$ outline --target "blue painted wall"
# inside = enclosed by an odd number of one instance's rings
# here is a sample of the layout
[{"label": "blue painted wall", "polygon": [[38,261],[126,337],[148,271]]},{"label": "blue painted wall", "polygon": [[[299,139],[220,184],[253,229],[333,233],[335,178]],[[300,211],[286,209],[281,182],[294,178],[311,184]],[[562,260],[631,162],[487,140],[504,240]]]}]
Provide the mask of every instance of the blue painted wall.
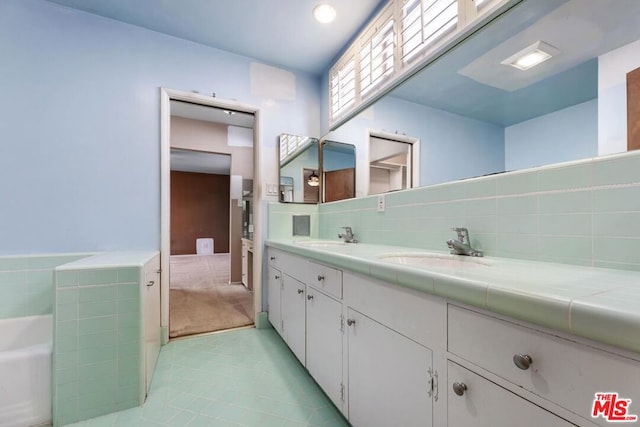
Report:
[{"label": "blue painted wall", "polygon": [[320,80],[315,76],[293,71],[296,83],[294,100],[265,99],[254,94],[250,85],[251,59],[39,0],[1,0],[0,9],[0,147],[0,254],[96,251],[118,249],[158,249],[160,237],[160,190],[159,145],[160,134],[159,87],[216,94],[219,98],[232,99],[261,108],[262,165],[265,182],[277,182],[275,147],[278,135],[283,132],[311,135],[320,134]]},{"label": "blue painted wall", "polygon": [[598,156],[598,99],[589,101],[505,128],[505,165],[507,170],[515,170]]},{"label": "blue painted wall", "polygon": [[420,186],[429,185],[482,175],[504,170],[504,132],[503,127],[387,96],[372,107],[330,134],[330,139],[356,145],[356,156],[360,160],[356,167],[366,166],[368,129],[403,134],[421,139],[421,161]]}]

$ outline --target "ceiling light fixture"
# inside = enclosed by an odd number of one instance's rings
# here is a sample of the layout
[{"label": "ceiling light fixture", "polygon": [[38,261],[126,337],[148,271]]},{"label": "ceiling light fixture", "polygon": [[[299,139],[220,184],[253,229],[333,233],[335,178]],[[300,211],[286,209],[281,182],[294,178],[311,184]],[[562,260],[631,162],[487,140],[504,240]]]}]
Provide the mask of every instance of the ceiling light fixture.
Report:
[{"label": "ceiling light fixture", "polygon": [[310,186],[315,187],[319,186],[319,178],[317,174],[316,174],[314,170],[311,175],[309,177],[307,181],[307,184]]},{"label": "ceiling light fixture", "polygon": [[316,20],[321,23],[329,23],[333,22],[336,17],[336,9],[332,6],[326,3],[322,3],[314,7],[313,11],[313,15]]},{"label": "ceiling light fixture", "polygon": [[558,54],[559,50],[552,46],[542,41],[538,41],[501,62],[501,64],[508,65],[524,71],[536,66],[549,59],[553,56]]}]

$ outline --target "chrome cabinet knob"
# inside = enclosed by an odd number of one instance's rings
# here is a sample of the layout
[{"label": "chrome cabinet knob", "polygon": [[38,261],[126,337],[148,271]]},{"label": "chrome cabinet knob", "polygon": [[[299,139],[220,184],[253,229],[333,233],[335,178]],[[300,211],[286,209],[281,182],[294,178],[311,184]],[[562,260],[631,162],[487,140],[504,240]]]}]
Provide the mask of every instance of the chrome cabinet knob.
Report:
[{"label": "chrome cabinet knob", "polygon": [[299,289],[297,290],[298,294],[300,294],[304,293],[304,290],[303,289]]},{"label": "chrome cabinet knob", "polygon": [[273,261],[277,258],[275,256],[271,256],[270,259],[272,261]]},{"label": "chrome cabinet knob", "polygon": [[532,363],[532,359],[529,355],[515,354],[513,357],[513,361],[516,366],[520,369],[524,370],[528,370],[530,366]]},{"label": "chrome cabinet knob", "polygon": [[313,298],[313,295],[309,294],[308,296],[307,294],[307,299],[310,300],[314,299]]},{"label": "chrome cabinet knob", "polygon": [[322,275],[318,275],[317,278],[318,281],[320,281],[324,280],[324,276]]},{"label": "chrome cabinet knob", "polygon": [[459,396],[463,396],[467,388],[466,384],[462,383],[454,382],[452,387],[455,394]]},{"label": "chrome cabinet knob", "polygon": [[276,275],[274,276],[275,280],[279,280],[280,278],[280,276],[278,275]]},{"label": "chrome cabinet knob", "polygon": [[356,320],[352,319],[347,319],[347,325],[350,326],[354,325],[356,322]]}]

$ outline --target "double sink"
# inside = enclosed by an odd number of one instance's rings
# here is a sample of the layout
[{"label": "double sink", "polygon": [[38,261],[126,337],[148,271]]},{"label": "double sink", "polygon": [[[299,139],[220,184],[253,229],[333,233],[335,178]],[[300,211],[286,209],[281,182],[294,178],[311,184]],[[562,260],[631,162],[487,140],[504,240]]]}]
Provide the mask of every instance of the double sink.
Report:
[{"label": "double sink", "polygon": [[[492,262],[483,258],[446,254],[427,252],[394,252],[374,255],[378,260],[386,262],[414,267],[433,268],[488,268],[492,266]],[[295,244],[305,247],[320,249],[336,249],[347,246],[343,241],[334,241],[312,240],[310,241],[299,241]]]}]

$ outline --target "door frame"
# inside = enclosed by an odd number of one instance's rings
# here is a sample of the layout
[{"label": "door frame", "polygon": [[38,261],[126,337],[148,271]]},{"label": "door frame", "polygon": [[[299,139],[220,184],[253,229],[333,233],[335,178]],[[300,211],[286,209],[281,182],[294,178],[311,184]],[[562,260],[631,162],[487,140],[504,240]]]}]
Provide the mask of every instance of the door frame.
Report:
[{"label": "door frame", "polygon": [[412,182],[410,188],[415,188],[420,186],[420,162],[421,164],[420,150],[421,140],[418,138],[401,134],[371,129],[366,129],[366,167],[364,168],[366,177],[366,181],[363,183],[365,191],[365,196],[369,195],[369,186],[370,182],[369,167],[370,157],[369,148],[371,137],[375,137],[410,144],[412,147],[412,160],[410,166],[411,180]]},{"label": "door frame", "polygon": [[[161,275],[160,279],[161,293],[161,317],[162,343],[166,344],[169,340],[169,293],[170,229],[170,126],[171,119],[170,108],[170,100],[183,101],[221,109],[230,109],[254,115],[253,140],[253,213],[254,231],[253,235],[254,247],[253,272],[262,272],[263,232],[262,189],[260,140],[261,130],[260,110],[256,107],[234,101],[221,99],[205,95],[160,87],[160,112],[161,116],[160,125],[160,207],[161,231],[160,254]],[[253,283],[254,322],[258,322],[259,314],[262,310],[262,274],[256,274]]]}]

